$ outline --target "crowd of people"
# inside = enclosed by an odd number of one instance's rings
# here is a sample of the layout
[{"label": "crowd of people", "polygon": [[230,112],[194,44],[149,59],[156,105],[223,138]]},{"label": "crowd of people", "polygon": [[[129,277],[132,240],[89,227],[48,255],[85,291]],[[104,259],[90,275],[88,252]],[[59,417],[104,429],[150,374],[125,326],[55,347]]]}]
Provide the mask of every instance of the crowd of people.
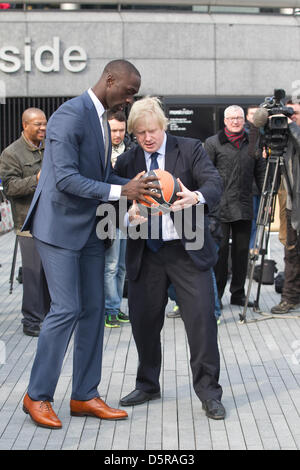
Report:
[{"label": "crowd of people", "polygon": [[[224,293],[228,278],[228,261],[231,260],[230,301],[232,305],[245,306],[245,288],[249,251],[254,248],[255,221],[266,168],[266,155],[261,147],[254,159],[249,150],[249,135],[256,107],[249,107],[246,114],[241,106],[231,105],[224,111],[224,128],[203,143],[196,139],[175,136],[167,132],[168,122],[160,101],[154,97],[146,97],[134,102],[134,96],[140,89],[141,75],[132,63],[124,60],[108,62],[97,83],[83,94],[64,103],[51,117],[48,124],[43,109],[27,108],[22,115],[22,136],[2,151],[0,159],[0,173],[5,194],[11,201],[16,232],[21,248],[23,281],[22,318],[24,334],[38,337],[38,344],[23,408],[37,425],[55,429],[61,428],[62,424],[51,406],[68,342],[74,333],[73,385],[70,406],[71,414],[77,416],[91,415],[103,419],[125,419],[128,415],[126,411],[109,407],[99,396],[98,387],[101,380],[102,349],[104,328],[119,328],[121,324],[130,322],[138,354],[137,376],[134,390],[119,401],[125,407],[160,398],[160,374],[162,357],[160,338],[169,297],[176,303],[170,317],[181,317],[187,333],[194,389],[207,416],[212,419],[224,419],[226,414],[222,401],[222,388],[219,383],[220,361],[217,338]],[[299,208],[299,165],[294,155],[300,153],[300,104],[290,103],[294,110],[290,125],[292,140],[288,149],[288,171],[294,182],[295,194],[289,194],[283,180],[281,206],[285,231],[285,286],[280,304],[272,308],[273,313],[287,313],[300,305],[300,283],[299,226],[295,213]],[[158,178],[144,174],[155,169],[165,170],[175,175],[180,186],[177,199],[171,206],[172,211],[159,217],[158,237],[151,236],[151,225],[157,217],[144,217],[136,201],[142,201],[160,187]],[[116,210],[123,197],[129,202],[126,217],[113,228],[113,235],[103,240],[97,236],[97,207],[101,204],[113,204]],[[191,225],[197,227],[199,208],[203,209],[204,243],[200,246],[191,244],[184,234],[184,210],[191,207]],[[129,236],[137,227],[148,226],[148,238]],[[120,310],[126,282],[129,316]],[[129,104],[131,108],[127,121],[124,106]]]}]

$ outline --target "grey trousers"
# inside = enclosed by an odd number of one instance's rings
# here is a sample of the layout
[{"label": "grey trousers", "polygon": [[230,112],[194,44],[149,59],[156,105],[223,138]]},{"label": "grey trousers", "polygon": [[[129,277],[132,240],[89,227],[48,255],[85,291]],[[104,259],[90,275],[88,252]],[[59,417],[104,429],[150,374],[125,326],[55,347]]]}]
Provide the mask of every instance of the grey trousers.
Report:
[{"label": "grey trousers", "polygon": [[23,293],[22,304],[22,312],[23,316],[22,323],[28,327],[41,323],[50,309],[50,297],[46,280],[41,260],[39,254],[36,249],[34,239],[30,237],[19,236],[19,244],[21,252],[22,264]]}]

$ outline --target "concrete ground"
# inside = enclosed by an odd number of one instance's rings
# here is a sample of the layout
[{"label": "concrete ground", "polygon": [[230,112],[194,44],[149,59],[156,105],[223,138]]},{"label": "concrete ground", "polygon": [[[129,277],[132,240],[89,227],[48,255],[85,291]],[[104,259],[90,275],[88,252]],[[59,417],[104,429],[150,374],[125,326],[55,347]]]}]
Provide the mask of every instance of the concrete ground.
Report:
[{"label": "concrete ground", "polygon": [[[22,400],[26,391],[37,340],[23,334],[20,313],[22,286],[15,280],[13,292],[9,295],[9,278],[15,237],[13,232],[0,236],[0,362],[0,449],[67,450],[92,450],[97,449],[111,452],[119,450],[166,450],[171,451],[259,449],[300,449],[300,324],[299,311],[284,318],[268,319],[248,309],[246,324],[239,324],[239,314],[243,308],[230,306],[228,286],[223,299],[224,307],[219,330],[219,342],[221,358],[221,373],[220,382],[223,388],[223,401],[228,414],[224,421],[208,420],[192,387],[188,348],[182,319],[167,319],[162,332],[163,364],[161,376],[162,398],[139,406],[128,408],[129,419],[117,422],[103,421],[89,417],[85,418],[71,417],[69,412],[72,366],[72,343],[69,347],[55,396],[54,408],[63,423],[62,430],[49,430],[36,427],[22,409]],[[119,399],[134,388],[137,357],[130,324],[124,324],[120,329],[105,329],[103,375],[99,390],[102,397],[113,407],[118,407]],[[260,307],[266,312],[280,301],[280,295],[275,292],[274,285],[262,285]],[[278,237],[275,232],[270,238],[270,248],[269,257],[276,260],[278,269],[283,270],[283,248],[278,241]],[[256,297],[257,282],[252,283],[251,299]],[[127,301],[123,299],[123,309],[127,310]],[[174,307],[171,301],[167,309]],[[16,272],[20,263],[19,254]]]}]

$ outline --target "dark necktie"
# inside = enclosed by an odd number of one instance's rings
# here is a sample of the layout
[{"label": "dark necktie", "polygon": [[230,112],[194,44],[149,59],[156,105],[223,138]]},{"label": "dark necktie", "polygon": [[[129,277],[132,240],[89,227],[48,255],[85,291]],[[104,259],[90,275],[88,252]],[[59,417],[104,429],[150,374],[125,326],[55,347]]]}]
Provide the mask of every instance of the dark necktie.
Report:
[{"label": "dark necktie", "polygon": [[[151,251],[156,252],[160,249],[163,244],[162,233],[162,216],[151,216],[149,212],[148,219],[148,233],[147,246]],[[150,171],[152,170],[159,169],[159,166],[157,160],[159,154],[156,152],[152,154],[151,153],[150,159],[151,157]],[[158,220],[159,228],[159,232],[158,234],[159,238],[152,239],[151,236],[151,231],[152,221],[157,224],[157,218]]]}]

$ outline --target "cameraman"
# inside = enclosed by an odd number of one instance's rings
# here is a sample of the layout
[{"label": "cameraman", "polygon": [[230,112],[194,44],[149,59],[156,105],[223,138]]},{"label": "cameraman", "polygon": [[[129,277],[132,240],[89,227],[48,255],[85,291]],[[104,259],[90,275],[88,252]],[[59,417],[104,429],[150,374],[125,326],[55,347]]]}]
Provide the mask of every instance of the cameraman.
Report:
[{"label": "cameraman", "polygon": [[285,166],[292,190],[292,198],[290,197],[285,179],[282,177],[284,186],[286,193],[286,239],[284,252],[285,270],[285,280],[280,303],[271,309],[272,314],[285,314],[292,310],[297,309],[300,305],[300,240],[299,236],[300,228],[300,103],[287,102],[287,106],[294,108],[294,113],[289,122],[289,134],[290,132],[285,160]]}]

